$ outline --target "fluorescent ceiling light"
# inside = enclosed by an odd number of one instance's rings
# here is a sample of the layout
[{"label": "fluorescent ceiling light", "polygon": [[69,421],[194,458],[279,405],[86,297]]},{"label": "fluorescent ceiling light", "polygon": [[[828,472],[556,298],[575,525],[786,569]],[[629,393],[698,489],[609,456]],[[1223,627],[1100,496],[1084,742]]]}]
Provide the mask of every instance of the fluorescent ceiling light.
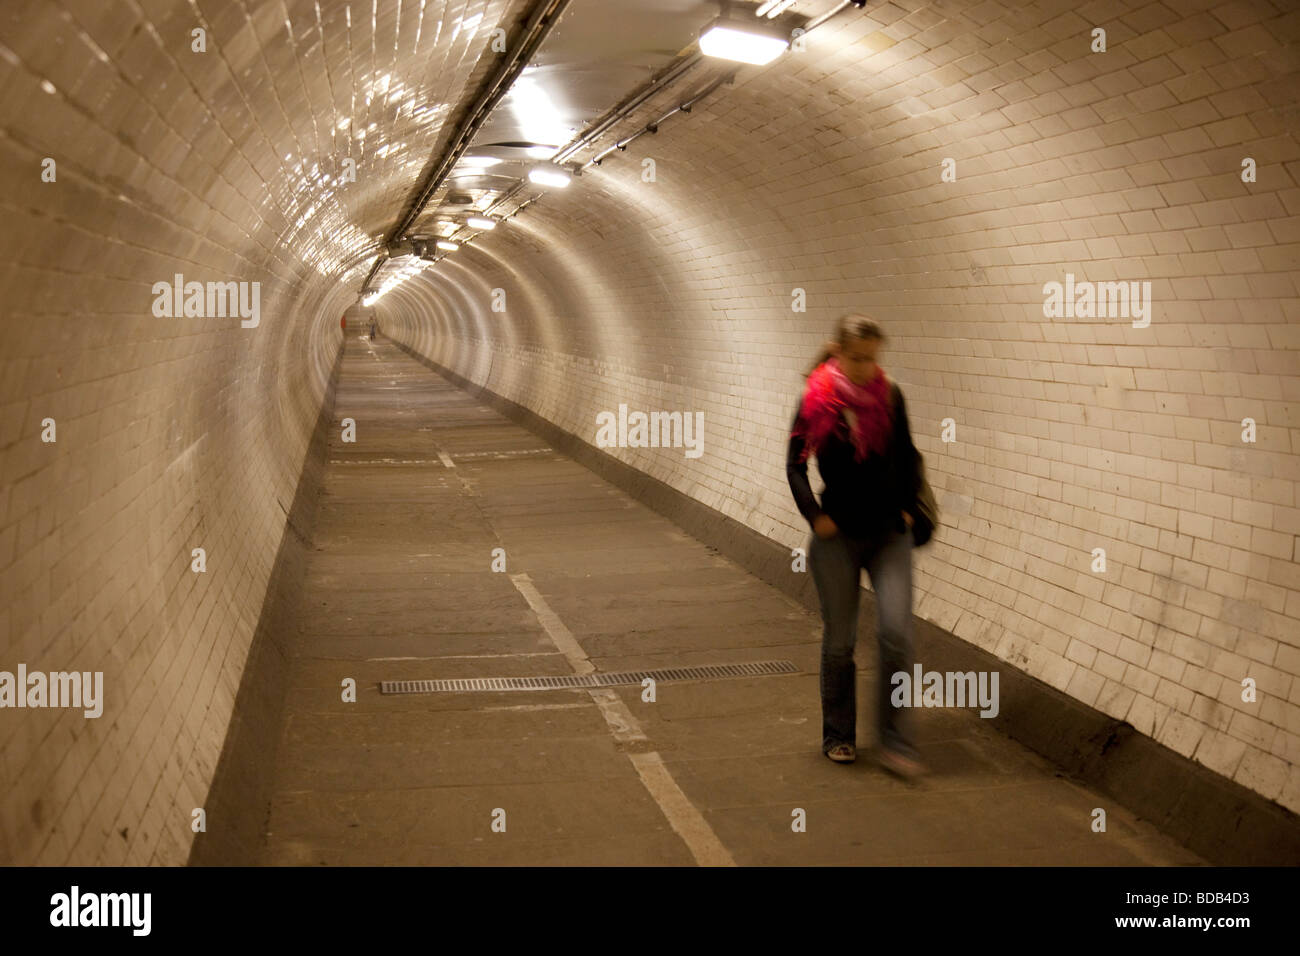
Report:
[{"label": "fluorescent ceiling light", "polygon": [[788,47],[788,39],[745,21],[717,18],[699,36],[699,48],[706,55],[756,65],[763,65],[772,61]]},{"label": "fluorescent ceiling light", "polygon": [[484,175],[486,171],[483,167],[473,166],[465,166],[458,169],[455,174],[456,176],[471,177]]},{"label": "fluorescent ceiling light", "polygon": [[[524,139],[536,144],[565,143],[570,139],[570,125],[567,121],[565,113],[551,98],[546,89],[534,77],[520,76],[511,87],[508,103]],[[532,148],[527,151],[533,158],[550,158],[559,147],[540,147],[550,149],[546,157],[538,157]]]},{"label": "fluorescent ceiling light", "polygon": [[363,300],[363,305],[371,305],[392,289],[402,284],[429,267],[432,263],[414,254],[404,254],[388,261],[393,268],[386,270],[385,277],[379,288],[366,296]]},{"label": "fluorescent ceiling light", "polygon": [[497,224],[495,220],[484,217],[471,217],[466,220],[469,227],[486,231],[494,229]]},{"label": "fluorescent ceiling light", "polygon": [[536,159],[549,159],[555,155],[559,150],[559,146],[534,146],[525,148],[525,152],[528,157]]},{"label": "fluorescent ceiling light", "polygon": [[536,168],[529,172],[530,181],[542,185],[560,188],[567,187],[571,180],[571,176],[567,173],[556,169]]},{"label": "fluorescent ceiling light", "polygon": [[436,244],[437,248],[447,251],[455,251],[459,249],[459,244],[445,240],[438,240]]},{"label": "fluorescent ceiling light", "polygon": [[476,167],[489,167],[499,164],[504,161],[497,157],[482,155],[467,155],[461,157],[461,161]]}]

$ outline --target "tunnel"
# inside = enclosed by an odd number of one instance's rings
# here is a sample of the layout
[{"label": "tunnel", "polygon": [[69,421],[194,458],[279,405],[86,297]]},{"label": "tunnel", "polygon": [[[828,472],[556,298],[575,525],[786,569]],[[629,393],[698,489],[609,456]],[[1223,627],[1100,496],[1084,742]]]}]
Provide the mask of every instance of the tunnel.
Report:
[{"label": "tunnel", "polygon": [[[0,861],[11,867],[1268,867],[1300,864],[1300,10],[1286,0],[6,0],[0,12],[0,162],[4,175],[0,590]],[[814,409],[848,457],[792,453]],[[860,551],[833,499],[890,536]],[[852,455],[872,435],[902,451]],[[884,731],[906,726],[913,760]]]}]

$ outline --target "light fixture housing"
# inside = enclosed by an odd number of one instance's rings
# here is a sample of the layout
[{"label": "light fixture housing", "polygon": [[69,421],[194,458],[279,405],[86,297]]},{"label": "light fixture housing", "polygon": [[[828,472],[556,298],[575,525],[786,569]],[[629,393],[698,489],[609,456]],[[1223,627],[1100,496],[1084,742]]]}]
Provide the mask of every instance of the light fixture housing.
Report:
[{"label": "light fixture housing", "polygon": [[485,231],[495,229],[497,224],[495,220],[485,217],[469,217],[466,221],[468,227]]},{"label": "light fixture housing", "polygon": [[714,20],[701,31],[699,38],[700,51],[705,55],[755,65],[764,65],[771,62],[787,49],[790,41],[788,36],[766,24],[722,16]]},{"label": "light fixture housing", "polygon": [[541,185],[559,188],[567,187],[570,183],[572,178],[570,174],[562,170],[553,168],[538,167],[530,170],[528,177],[531,182]]}]

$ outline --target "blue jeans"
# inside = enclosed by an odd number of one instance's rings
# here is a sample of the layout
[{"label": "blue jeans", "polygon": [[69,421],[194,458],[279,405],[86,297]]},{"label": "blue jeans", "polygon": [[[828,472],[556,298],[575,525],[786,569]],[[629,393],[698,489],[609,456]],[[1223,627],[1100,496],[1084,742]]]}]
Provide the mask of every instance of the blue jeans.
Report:
[{"label": "blue jeans", "polygon": [[880,746],[916,758],[909,708],[895,708],[890,704],[891,675],[899,671],[910,672],[912,667],[912,537],[910,529],[905,532],[892,531],[880,542],[851,537],[841,532],[826,540],[814,534],[809,547],[809,561],[820,599],[824,625],[820,675],[823,719],[823,753],[840,743],[856,744],[856,687],[854,655],[857,635],[861,567],[867,569],[878,606],[879,665],[877,711]]}]

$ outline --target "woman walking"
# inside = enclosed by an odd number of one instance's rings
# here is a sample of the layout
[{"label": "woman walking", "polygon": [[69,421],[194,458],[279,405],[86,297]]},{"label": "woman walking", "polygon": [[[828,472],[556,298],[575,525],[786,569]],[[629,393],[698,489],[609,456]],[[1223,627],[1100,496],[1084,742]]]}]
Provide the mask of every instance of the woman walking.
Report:
[{"label": "woman walking", "polygon": [[[877,323],[862,315],[847,315],[838,322],[835,338],[810,372],[788,445],[787,474],[797,505],[814,532],[808,552],[824,621],[820,676],[823,720],[823,753],[836,762],[852,762],[856,756],[856,693],[854,652],[856,643],[861,568],[867,569],[878,605],[879,681],[877,710],[881,765],[907,778],[923,773],[910,725],[910,709],[891,707],[891,675],[912,667],[912,547],[928,540],[932,527],[917,504],[921,465],[911,435],[902,392],[876,362],[885,337]],[[820,504],[808,484],[808,455],[816,455],[825,487]]]}]

